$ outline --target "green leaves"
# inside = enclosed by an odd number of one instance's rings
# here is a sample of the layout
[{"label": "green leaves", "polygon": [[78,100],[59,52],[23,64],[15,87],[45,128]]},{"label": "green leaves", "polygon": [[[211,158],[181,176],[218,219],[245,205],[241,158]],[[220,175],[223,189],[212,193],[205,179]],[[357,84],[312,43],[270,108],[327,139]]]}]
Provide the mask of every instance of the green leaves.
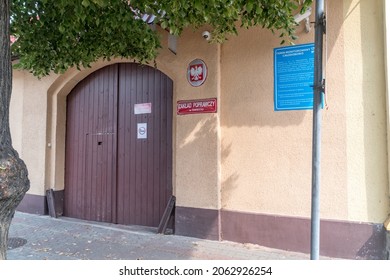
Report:
[{"label": "green leaves", "polygon": [[84,7],[88,7],[90,4],[89,0],[83,0],[82,3],[82,4]]},{"label": "green leaves", "polygon": [[27,69],[37,76],[44,76],[51,72],[62,73],[70,67],[86,67],[100,58],[122,57],[135,59],[141,62],[150,61],[155,59],[160,44],[158,34],[139,18],[144,14],[151,14],[156,15],[155,22],[177,36],[187,27],[198,28],[204,25],[212,27],[212,37],[214,42],[223,42],[228,36],[236,34],[238,24],[246,28],[254,26],[261,26],[274,32],[278,30],[283,41],[294,41],[296,24],[292,15],[299,12],[298,5],[303,11],[312,4],[312,0],[160,0],[139,0],[135,1],[121,0],[58,0],[54,1],[44,0],[13,0],[11,10],[11,32],[19,38],[12,46],[12,51],[20,57],[17,67]]},{"label": "green leaves", "polygon": [[223,42],[229,36],[233,34],[237,34],[237,23],[241,23],[241,26],[247,28],[255,26],[260,26],[269,29],[274,32],[279,31],[286,40],[294,40],[293,36],[295,32],[296,24],[293,17],[294,14],[299,12],[299,6],[303,10],[312,4],[313,0],[195,0],[191,1],[179,0],[142,0],[137,1],[132,1],[131,5],[138,9],[139,11],[152,13],[157,15],[164,11],[164,16],[157,19],[163,28],[180,33],[185,28],[190,26],[197,28],[203,25],[207,25],[213,27],[213,40],[217,42]]},{"label": "green leaves", "polygon": [[150,29],[148,25],[141,20],[136,18],[128,5],[127,1],[117,0],[81,0],[31,1],[13,0],[11,28],[13,34],[17,35],[19,39],[12,47],[13,53],[18,55],[20,59],[15,67],[29,70],[35,75],[41,77],[47,75],[52,71],[56,73],[62,73],[71,67],[87,67],[93,62],[101,58],[121,57],[134,59],[141,62],[152,61],[156,56],[160,44],[158,34]]},{"label": "green leaves", "polygon": [[247,6],[245,7],[247,12],[250,13],[252,11],[253,7],[253,2],[249,2],[245,5]]}]

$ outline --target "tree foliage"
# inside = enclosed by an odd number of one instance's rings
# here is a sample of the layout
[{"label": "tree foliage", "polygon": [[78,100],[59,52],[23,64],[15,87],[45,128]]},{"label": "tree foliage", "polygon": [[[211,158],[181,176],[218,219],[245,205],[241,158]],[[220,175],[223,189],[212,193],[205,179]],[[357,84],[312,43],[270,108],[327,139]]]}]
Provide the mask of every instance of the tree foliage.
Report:
[{"label": "tree foliage", "polygon": [[143,1],[133,1],[131,5],[147,13],[151,13],[159,16],[157,20],[163,28],[168,28],[172,34],[179,35],[185,27],[191,26],[196,28],[206,24],[213,28],[213,37],[215,42],[223,42],[228,34],[237,34],[237,23],[246,28],[254,26],[262,26],[273,31],[280,30],[282,35],[293,39],[296,24],[293,17],[293,13],[298,11],[303,12],[312,4],[312,0],[195,0],[191,1],[181,0],[163,0],[161,1],[149,0]]},{"label": "tree foliage", "polygon": [[237,34],[237,26],[248,28],[254,26],[260,26],[274,31],[280,31],[280,36],[291,40],[295,39],[294,31],[296,26],[292,13],[303,11],[312,4],[312,0],[155,0],[48,0],[13,0],[11,11],[11,31],[18,39],[13,45],[13,53],[20,58],[17,67],[29,70],[36,76],[43,76],[48,74],[52,71],[60,73],[73,66],[85,67],[100,58],[122,57],[135,59],[141,62],[153,60],[157,55],[160,44],[158,34],[150,28],[141,18],[142,14],[156,15],[155,22],[173,34],[178,35],[187,27],[198,28],[206,24],[212,28],[212,37],[214,42],[223,42],[230,34]]},{"label": "tree foliage", "polygon": [[150,60],[156,56],[159,45],[158,35],[148,27],[141,19],[137,19],[125,1],[117,0],[98,1],[86,0],[43,0],[35,1],[13,0],[11,26],[11,31],[18,39],[13,45],[13,50],[20,59],[18,66],[32,71],[34,75],[40,76],[47,75],[52,70],[57,73],[74,66],[87,66],[99,58],[124,57],[137,59],[141,61]]}]

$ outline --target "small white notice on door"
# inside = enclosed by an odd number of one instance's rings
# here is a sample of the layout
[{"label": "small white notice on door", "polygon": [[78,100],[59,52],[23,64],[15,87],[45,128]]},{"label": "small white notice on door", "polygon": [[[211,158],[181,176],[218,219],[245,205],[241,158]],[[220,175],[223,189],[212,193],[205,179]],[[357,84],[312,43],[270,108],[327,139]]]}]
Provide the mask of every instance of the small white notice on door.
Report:
[{"label": "small white notice on door", "polygon": [[137,104],[134,104],[134,114],[148,114],[152,112],[152,103],[141,103]]},{"label": "small white notice on door", "polygon": [[147,123],[137,123],[137,139],[147,139]]}]

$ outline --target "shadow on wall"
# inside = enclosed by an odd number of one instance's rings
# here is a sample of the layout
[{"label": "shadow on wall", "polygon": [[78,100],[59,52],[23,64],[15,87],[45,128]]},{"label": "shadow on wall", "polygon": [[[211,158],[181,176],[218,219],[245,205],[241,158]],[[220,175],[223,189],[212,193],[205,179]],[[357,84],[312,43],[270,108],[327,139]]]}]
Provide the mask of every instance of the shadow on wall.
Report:
[{"label": "shadow on wall", "polygon": [[[274,71],[273,52],[274,48],[285,46],[280,44],[281,40],[278,36],[265,29],[249,28],[251,29],[239,29],[239,36],[233,36],[222,45],[222,83],[222,120],[221,125],[228,128],[233,127],[250,127],[254,126],[265,127],[288,127],[301,125],[303,121],[311,123],[312,114],[311,110],[279,111],[274,111]],[[327,33],[325,42],[327,54],[323,57],[328,58],[332,56],[336,45],[340,43],[342,36],[343,3],[339,1],[327,1],[327,13],[331,15],[331,19],[327,23],[327,28],[332,31]],[[297,44],[313,43],[315,31],[313,22],[310,33],[305,33],[303,23],[296,30],[298,37]],[[344,76],[336,76],[329,72],[329,77],[333,80],[342,80]],[[314,22],[315,18],[315,7],[313,3],[313,11],[309,21]],[[335,108],[337,104],[331,104],[330,113],[335,115]],[[361,1],[370,6],[372,1]],[[343,58],[333,57],[334,62]],[[338,93],[333,91],[330,95]],[[330,96],[330,102],[332,102],[332,96]],[[245,47],[242,46],[245,41]]]},{"label": "shadow on wall", "polygon": [[[222,134],[221,153],[222,173],[221,194],[222,210],[226,207],[234,207],[237,202],[249,209],[259,208],[259,203],[256,202],[254,197],[269,188],[269,193],[276,191],[272,187],[293,189],[285,186],[291,184],[287,179],[279,185],[272,180],[273,176],[278,176],[277,171],[280,166],[280,174],[298,174],[302,165],[309,165],[311,160],[312,116],[312,110],[274,111],[274,71],[273,50],[281,46],[281,39],[269,30],[258,28],[239,29],[239,34],[230,38],[221,46],[221,122]],[[314,41],[314,28],[308,35],[301,29],[297,30],[300,38],[297,44],[304,44]],[[300,164],[293,164],[289,159],[296,159]],[[295,182],[295,187],[301,183]],[[249,195],[250,202],[246,201]],[[308,178],[307,185],[311,182]]]},{"label": "shadow on wall", "polygon": [[[211,115],[208,114],[203,116],[205,117],[198,120],[200,121],[191,122],[191,125],[181,126],[181,133],[186,136],[182,142],[178,143],[180,149],[187,149],[189,145],[193,145],[197,142],[203,142],[207,143],[207,141],[210,137],[213,138],[217,133],[216,120],[212,117],[206,117]],[[184,115],[186,116],[176,116],[179,118],[195,118],[195,115],[190,116]],[[201,117],[203,115],[197,115]]]},{"label": "shadow on wall", "polygon": [[[273,127],[284,127],[300,125],[304,119],[310,116],[310,111],[280,111],[278,112],[274,110],[274,79],[273,52],[274,48],[281,47],[280,42],[280,38],[267,30],[258,28],[253,28],[249,29],[240,29],[238,36],[234,36],[222,45],[222,54],[221,69],[222,73],[221,84],[221,113],[222,117],[221,125],[224,127],[264,127],[268,126]],[[312,42],[312,36],[309,37],[298,43],[303,43]],[[242,46],[245,41],[245,47]]]},{"label": "shadow on wall", "polygon": [[384,37],[383,22],[383,1],[359,1],[360,7],[361,36],[362,74],[363,114],[363,123],[365,180],[367,207],[367,218],[371,221],[378,221],[378,218],[383,216],[383,223],[390,211],[389,190],[388,186],[387,149],[386,100],[385,75],[385,68],[383,56]]},{"label": "shadow on wall", "polygon": [[[290,147],[298,151],[306,149],[290,143],[297,143],[301,140],[307,141],[311,136],[311,111],[291,111],[275,112],[273,102],[273,72],[272,49],[279,46],[279,38],[268,36],[267,30],[240,30],[240,39],[234,38],[222,46],[222,75],[221,120],[222,134],[230,134],[230,138],[223,135],[221,146],[221,161],[224,167],[240,162],[229,159],[236,156],[240,145],[247,144],[255,146],[254,141],[249,141],[240,135],[241,130],[229,132],[229,128],[251,128],[255,136],[266,140],[263,149],[268,150],[273,138],[283,142],[279,137],[288,137]],[[378,89],[378,85],[384,85],[383,76],[375,74],[384,72],[381,68],[381,45],[373,46],[380,36],[373,38],[377,32],[382,33],[380,23],[373,25],[370,17],[362,17],[361,21],[363,33],[361,49],[363,53],[363,107],[365,179],[367,206],[367,216],[369,220],[378,219],[378,204],[388,206],[387,171],[387,159],[383,152],[386,148],[386,138],[384,90]],[[185,127],[181,126],[181,133],[186,136],[178,146],[182,153],[196,153],[192,158],[198,163],[200,177],[199,192],[206,193],[209,186],[202,185],[202,179],[215,176],[215,165],[208,165],[205,150],[215,154],[213,143],[207,143],[208,139],[217,139],[216,121],[211,117],[198,118],[194,116],[191,125]],[[337,130],[331,132],[341,137],[334,140],[340,147],[340,157],[344,168],[346,130],[345,121],[347,111],[344,97],[336,96],[337,92],[331,92],[340,104],[335,104],[326,118],[335,122]],[[341,30],[342,20],[349,16],[340,14],[345,10],[334,11],[344,5],[332,0],[330,12],[338,12],[337,20],[331,27],[332,32],[327,36],[327,56],[340,55],[340,48],[344,48]],[[217,213],[204,212],[197,215],[191,212],[183,223],[196,224],[200,228],[187,228],[194,231],[193,235],[200,237],[196,232],[204,232],[215,237],[217,233]],[[240,181],[244,176],[241,171],[243,167],[230,166],[231,172],[224,177],[222,183],[222,205],[242,185]],[[367,240],[367,236],[362,237],[363,242],[357,253],[359,258],[369,258],[384,233],[379,226]],[[329,73],[333,90],[344,86],[344,77]],[[355,13],[358,5],[363,12],[373,10],[371,1],[360,1],[356,7],[351,7]],[[339,175],[337,168],[331,168],[330,175]],[[286,170],[295,175],[300,169],[294,166],[295,169]],[[246,77],[252,77],[258,73],[258,80],[250,80]],[[309,161],[311,156],[304,156],[303,161]],[[197,190],[194,189],[191,195],[197,196]],[[329,138],[325,145],[333,145]],[[247,48],[241,47],[243,41],[246,42]],[[234,58],[229,60],[229,55],[234,52]],[[331,59],[333,63],[339,58],[335,56]],[[235,77],[234,81],[229,81],[228,77]],[[189,174],[192,170],[180,170]],[[283,158],[279,156],[278,161],[283,162]],[[340,73],[344,74],[344,64]],[[350,238],[346,236],[341,243]],[[378,13],[381,9],[373,9]],[[275,151],[273,155],[280,156]],[[251,71],[258,68],[258,72]],[[253,153],[249,145],[248,150]],[[342,184],[336,188],[346,186]],[[306,40],[313,41],[311,37]],[[297,126],[300,130],[294,130]],[[334,63],[332,67],[337,67]],[[339,120],[340,115],[343,119]]]},{"label": "shadow on wall", "polygon": [[[238,188],[239,176],[240,178],[238,171],[233,171],[226,179],[225,177],[221,183],[221,206],[222,210],[225,206],[226,208],[226,203],[232,195],[233,192],[234,194],[234,190]],[[224,163],[228,159],[232,149],[232,143],[226,144],[226,141],[222,140],[221,150],[221,162]],[[245,194],[246,193],[241,194],[244,196]]]},{"label": "shadow on wall", "polygon": [[[179,144],[180,153],[191,154],[196,154],[195,159],[205,165],[198,165],[200,170],[202,170],[202,178],[204,179],[215,175],[215,169],[203,169],[207,165],[209,153],[205,153],[204,150],[208,150],[216,155],[217,150],[212,150],[208,144],[208,139],[217,139],[216,137],[217,132],[216,121],[213,116],[209,118],[200,120],[192,126],[189,125],[182,127],[184,134],[188,136]],[[222,183],[222,195],[228,196],[238,186],[237,183],[239,178],[239,174],[236,170],[226,178]],[[227,142],[222,140],[221,147],[221,162],[225,162],[229,157],[232,151],[232,144],[224,144]],[[179,116],[180,119],[187,116]],[[203,149],[199,147],[205,147]],[[215,158],[211,159],[215,161]]]},{"label": "shadow on wall", "polygon": [[[176,132],[180,140],[176,144],[178,148],[176,154],[176,172],[178,175],[176,179],[176,185],[181,187],[177,189],[176,195],[184,207],[176,206],[176,234],[183,235],[214,240],[220,240],[220,225],[218,203],[220,192],[218,182],[219,175],[218,156],[219,153],[218,118],[217,114],[198,114],[192,115],[177,116],[177,127],[181,128]],[[191,205],[196,205],[196,207],[191,207]]]}]

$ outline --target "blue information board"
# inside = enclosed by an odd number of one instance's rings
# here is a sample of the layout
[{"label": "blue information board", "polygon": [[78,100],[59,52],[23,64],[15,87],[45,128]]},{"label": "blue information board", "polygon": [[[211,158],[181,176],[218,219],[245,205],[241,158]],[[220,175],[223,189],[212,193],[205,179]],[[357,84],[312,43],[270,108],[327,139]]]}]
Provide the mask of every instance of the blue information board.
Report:
[{"label": "blue information board", "polygon": [[313,109],[313,105],[314,95],[313,91],[314,77],[314,43],[306,44],[285,47],[275,48],[274,51],[274,107],[275,111],[290,110],[300,110]]}]

